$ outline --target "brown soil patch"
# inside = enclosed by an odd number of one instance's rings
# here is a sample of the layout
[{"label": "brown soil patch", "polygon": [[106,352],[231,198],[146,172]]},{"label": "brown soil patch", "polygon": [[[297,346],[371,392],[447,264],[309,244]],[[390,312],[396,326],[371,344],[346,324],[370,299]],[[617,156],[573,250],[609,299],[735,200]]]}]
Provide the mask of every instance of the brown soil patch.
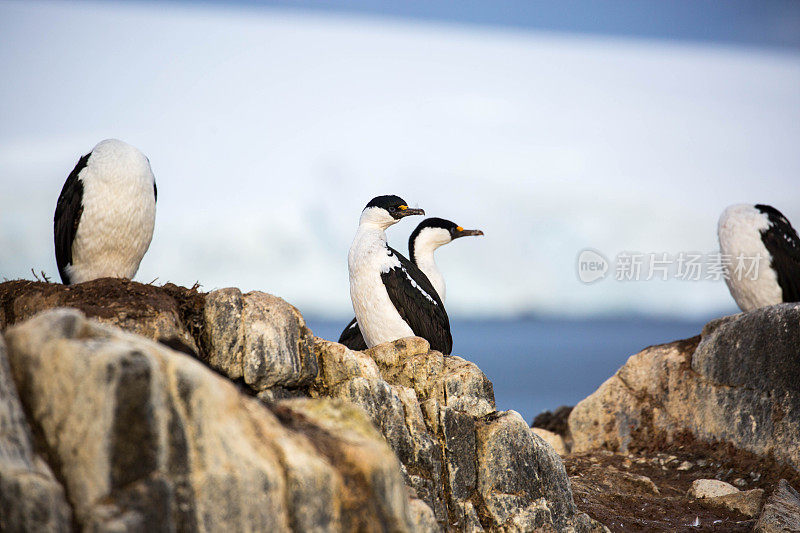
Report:
[{"label": "brown soil patch", "polygon": [[79,284],[67,286],[63,284],[16,280],[0,284],[0,303],[6,314],[6,319],[9,325],[26,318],[26,306],[13,305],[22,298],[32,302],[45,301],[49,307],[63,306],[77,308],[89,317],[110,318],[117,315],[120,309],[124,309],[130,313],[150,313],[154,310],[172,310],[175,306],[175,300],[160,287],[114,278],[103,278]]},{"label": "brown soil patch", "polygon": [[[734,484],[741,490],[764,489],[767,497],[782,477],[794,486],[800,486],[800,473],[768,458],[761,458],[726,445],[709,445],[685,436],[683,443],[673,442],[669,449],[642,449],[626,454],[601,451],[564,456],[564,463],[571,481],[576,506],[615,532],[741,532],[752,531],[756,520],[727,509],[686,496],[693,481],[700,479],[717,479]],[[643,479],[638,476],[645,476],[652,484]]]},{"label": "brown soil patch", "polygon": [[117,278],[102,278],[79,284],[71,285],[24,280],[14,280],[0,283],[0,329],[24,320],[43,310],[58,307],[69,307],[78,309],[90,318],[135,320],[164,313],[176,313],[202,351],[203,326],[204,294],[198,291],[198,286],[186,288],[169,283],[161,287]]}]

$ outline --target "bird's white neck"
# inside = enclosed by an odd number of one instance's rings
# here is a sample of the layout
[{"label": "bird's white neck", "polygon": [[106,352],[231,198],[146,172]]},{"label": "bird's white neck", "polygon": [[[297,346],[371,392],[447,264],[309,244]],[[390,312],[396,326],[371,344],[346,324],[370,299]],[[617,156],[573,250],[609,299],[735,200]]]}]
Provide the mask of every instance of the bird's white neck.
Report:
[{"label": "bird's white neck", "polygon": [[446,288],[444,279],[435,261],[434,251],[444,244],[444,242],[435,242],[418,239],[415,244],[413,261],[418,267],[427,277],[444,303],[446,296]]},{"label": "bird's white neck", "polygon": [[398,220],[392,217],[386,210],[374,207],[369,207],[364,209],[359,221],[359,231],[363,227],[381,229],[379,230],[384,231],[394,224],[398,222]]},{"label": "bird's white neck", "polygon": [[386,245],[387,241],[385,230],[379,225],[368,223],[363,223],[358,226],[353,242],[353,244],[360,243],[365,244],[369,243]]},{"label": "bird's white neck", "polygon": [[376,221],[362,215],[361,220],[350,248],[348,255],[348,261],[351,278],[355,273],[360,271],[362,266],[372,264],[376,257],[382,258],[377,261],[381,264],[380,268],[382,272],[386,267],[382,263],[387,255],[387,240],[385,229],[388,226],[381,220]]}]

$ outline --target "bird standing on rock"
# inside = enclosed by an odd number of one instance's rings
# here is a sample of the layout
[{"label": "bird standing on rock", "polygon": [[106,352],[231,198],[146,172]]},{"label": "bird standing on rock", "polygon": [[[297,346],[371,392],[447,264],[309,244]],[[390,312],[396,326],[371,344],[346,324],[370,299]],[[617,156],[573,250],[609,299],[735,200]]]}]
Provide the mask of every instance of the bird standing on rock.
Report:
[{"label": "bird standing on rock", "polygon": [[428,278],[411,262],[387,244],[385,230],[405,216],[425,214],[423,210],[409,208],[402,198],[392,195],[373,198],[363,210],[355,237],[349,251],[348,260],[351,298],[356,317],[367,347],[409,336],[419,336],[429,341],[432,348],[448,355],[452,348],[449,320],[442,301]]},{"label": "bird standing on rock", "polygon": [[[443,302],[446,298],[446,287],[444,279],[435,261],[434,252],[440,247],[451,242],[455,239],[467,236],[480,236],[484,233],[480,230],[468,230],[448,220],[432,217],[422,221],[410,236],[408,246],[410,258],[413,262],[429,280]],[[338,342],[353,350],[366,350],[366,344],[355,317],[345,328],[341,334]]]},{"label": "bird standing on rock", "polygon": [[90,153],[83,156],[69,175],[58,198],[54,220],[55,254],[60,275],[64,284],[75,284],[103,277],[133,278],[153,236],[156,209],[157,189],[149,161],[140,151],[128,144],[116,139],[108,139],[97,144]]},{"label": "bird standing on rock", "polygon": [[735,263],[738,258],[756,262],[753,273],[729,272],[726,281],[731,294],[738,305],[745,312],[775,304],[800,301],[800,238],[785,216],[772,206],[761,204],[739,204],[728,207],[721,215],[718,225],[718,236],[721,252]]}]

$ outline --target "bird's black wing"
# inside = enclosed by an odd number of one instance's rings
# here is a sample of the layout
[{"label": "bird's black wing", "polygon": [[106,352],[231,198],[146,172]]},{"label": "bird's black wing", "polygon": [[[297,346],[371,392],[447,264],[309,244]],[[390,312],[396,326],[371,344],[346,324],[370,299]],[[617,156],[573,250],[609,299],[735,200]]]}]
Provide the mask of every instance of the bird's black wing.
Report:
[{"label": "bird's black wing", "polygon": [[362,351],[368,349],[355,317],[344,329],[339,338],[338,343],[342,344],[352,350]]},{"label": "bird's black wing", "polygon": [[776,209],[770,206],[760,204],[755,207],[766,215],[771,223],[769,227],[761,232],[761,237],[764,244],[771,256],[771,266],[776,271],[784,302],[795,302],[800,301],[800,238],[787,219]]},{"label": "bird's black wing", "polygon": [[60,276],[64,284],[70,283],[66,270],[66,266],[72,263],[72,247],[83,210],[82,204],[83,190],[83,184],[78,178],[81,171],[86,167],[91,153],[81,157],[75,167],[69,175],[62,189],[57,202],[54,219],[54,235],[56,259]]},{"label": "bird's black wing", "polygon": [[450,354],[452,347],[452,340],[449,321],[445,308],[438,294],[424,273],[415,265],[395,250],[389,248],[390,253],[395,254],[401,265],[381,274],[382,280],[390,299],[402,317],[416,335],[429,341],[432,349],[437,350],[445,354]]},{"label": "bird's black wing", "polygon": [[[156,183],[154,178],[153,189],[154,187],[154,199],[157,204],[157,188]],[[149,167],[151,164],[149,159],[150,158],[145,156]],[[152,168],[151,171],[152,173]]]}]

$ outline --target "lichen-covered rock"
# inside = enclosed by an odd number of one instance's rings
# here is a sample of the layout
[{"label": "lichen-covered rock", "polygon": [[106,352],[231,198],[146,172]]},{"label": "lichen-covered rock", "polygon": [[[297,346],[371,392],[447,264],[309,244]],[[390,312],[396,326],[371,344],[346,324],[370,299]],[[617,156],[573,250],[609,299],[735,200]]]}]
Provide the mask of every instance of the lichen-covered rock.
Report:
[{"label": "lichen-covered rock", "polygon": [[333,388],[353,378],[362,377],[369,380],[380,379],[381,375],[374,360],[362,352],[350,350],[343,345],[317,338],[315,342],[315,354],[318,360],[319,370],[316,387],[321,390]]},{"label": "lichen-covered rock", "polygon": [[1,329],[27,319],[44,310],[61,307],[72,307],[80,310],[89,317],[163,343],[175,349],[191,354],[232,380],[243,379],[244,383],[255,392],[271,399],[296,395],[293,391],[304,389],[314,381],[318,372],[313,346],[314,338],[297,309],[280,298],[261,292],[242,293],[237,288],[225,288],[206,294],[169,284],[159,287],[120,279],[104,278],[72,286],[19,280],[0,284]]},{"label": "lichen-covered rock", "polygon": [[244,295],[242,318],[244,329],[243,377],[245,382],[257,391],[278,385],[288,388],[298,387],[310,384],[317,375],[318,369],[313,347],[314,339],[298,310],[280,298],[262,292],[252,292]]},{"label": "lichen-covered rock", "polygon": [[[169,285],[162,288],[109,278],[75,286],[22,282],[0,284],[0,319],[12,324],[54,305],[67,305],[160,342],[156,344],[89,321],[72,311],[53,311],[7,330],[13,345],[14,372],[26,407],[66,488],[79,526],[89,530],[127,530],[168,524],[167,529],[209,530],[233,523],[243,529],[282,531],[394,530],[525,531],[537,523],[545,530],[592,531],[603,528],[575,510],[560,458],[513,415],[495,412],[492,383],[472,362],[431,350],[426,340],[412,337],[358,352],[312,336],[298,310],[279,298],[260,292],[244,294],[232,287],[205,294]],[[523,459],[526,468],[501,470],[496,465]],[[172,329],[152,326],[154,317],[170,322]],[[198,360],[219,372],[209,372]]]},{"label": "lichen-covered rock", "polygon": [[598,526],[575,509],[563,464],[552,448],[535,436],[517,413],[496,413],[491,383],[475,365],[455,356],[446,356],[430,349],[426,340],[412,337],[376,346],[364,352],[353,352],[338,344],[320,340],[316,343],[320,372],[312,393],[346,399],[364,408],[391,446],[402,464],[406,482],[432,511],[440,530],[477,531],[529,531],[537,529],[589,531]]},{"label": "lichen-covered rock", "polygon": [[20,403],[7,360],[5,342],[0,335],[0,531],[41,531],[66,532],[71,530],[72,512],[66,501],[64,491],[45,462],[33,450],[33,439]]},{"label": "lichen-covered rock", "polygon": [[552,523],[557,529],[564,529],[576,513],[568,478],[562,462],[552,449],[532,433],[522,417],[514,411],[490,414],[477,421],[476,430],[478,491],[488,510],[495,527],[518,531],[531,531]]},{"label": "lichen-covered rock", "polygon": [[39,429],[66,485],[79,527],[87,530],[216,531],[231,528],[254,531],[348,531],[353,524],[391,524],[396,531],[410,531],[409,503],[395,457],[364,415],[351,406],[322,399],[282,402],[272,411],[190,357],[153,342],[86,319],[79,311],[65,309],[46,312],[6,331],[9,359],[22,402]]},{"label": "lichen-covered rock", "polygon": [[[399,471],[399,465],[395,456],[370,421],[361,410],[349,404],[307,399],[295,399],[280,402],[277,413],[288,427],[307,433],[317,432],[316,441],[330,461],[335,462],[341,471],[347,473],[348,480],[357,479],[369,480],[369,485],[349,483],[334,489],[344,504],[342,531],[407,531],[411,529],[411,517],[407,492]],[[306,496],[313,499],[313,493]]]},{"label": "lichen-covered rock", "polygon": [[231,379],[240,379],[243,375],[245,325],[242,319],[244,303],[241,291],[236,288],[225,288],[210,292],[206,295],[203,316],[204,327],[203,334],[207,351],[207,363]]},{"label": "lichen-covered rock", "polygon": [[[315,395],[330,396],[347,400],[363,408],[386,439],[399,459],[406,482],[416,494],[436,511],[438,517],[446,516],[444,488],[442,482],[441,450],[428,431],[415,391],[401,385],[394,386],[383,380],[375,361],[363,352],[352,351],[339,344],[317,339],[316,343],[320,372],[315,387]],[[391,352],[390,346],[381,346],[387,352]],[[427,341],[418,339],[424,343],[427,349]]]},{"label": "lichen-covered rock", "polygon": [[[410,337],[373,347],[365,352],[377,363],[383,377],[391,383],[400,385],[414,389],[421,401],[432,400],[457,410],[466,412],[474,416],[482,416],[495,410],[493,388],[491,382],[477,366],[457,356],[444,356],[439,352],[430,350],[428,341],[417,337]],[[431,418],[430,422],[436,424],[435,420]]]},{"label": "lichen-covered rock", "polygon": [[739,449],[763,456],[772,456],[800,470],[800,448],[796,443],[800,431],[800,388],[796,385],[800,372],[800,304],[782,304],[714,321],[705,326],[701,337],[648,348],[630,358],[626,364],[594,393],[576,406],[568,418],[574,453],[602,448],[621,451],[687,433],[705,442],[727,442]]},{"label": "lichen-covered rock", "polygon": [[567,453],[567,448],[564,440],[562,436],[542,428],[536,427],[532,427],[531,431],[553,448],[555,452],[562,456]]},{"label": "lichen-covered rock", "polygon": [[800,494],[784,480],[780,480],[777,487],[769,497],[763,507],[761,514],[755,527],[756,533],[779,533],[800,532]]}]

